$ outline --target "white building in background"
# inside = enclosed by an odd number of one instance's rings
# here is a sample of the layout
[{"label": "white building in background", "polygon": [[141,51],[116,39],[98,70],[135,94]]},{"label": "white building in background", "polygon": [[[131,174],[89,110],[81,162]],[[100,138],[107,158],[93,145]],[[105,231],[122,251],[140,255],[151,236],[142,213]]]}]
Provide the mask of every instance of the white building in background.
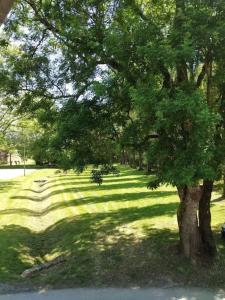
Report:
[{"label": "white building in background", "polygon": [[19,165],[23,164],[23,158],[19,155],[18,151],[16,151],[12,153],[9,153],[7,159],[7,163],[10,165]]}]

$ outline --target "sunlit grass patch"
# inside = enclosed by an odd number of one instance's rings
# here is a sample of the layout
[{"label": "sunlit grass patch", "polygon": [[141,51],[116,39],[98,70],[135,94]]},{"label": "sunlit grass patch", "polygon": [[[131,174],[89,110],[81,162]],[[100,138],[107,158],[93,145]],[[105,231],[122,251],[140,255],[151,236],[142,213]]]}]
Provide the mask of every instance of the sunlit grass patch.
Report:
[{"label": "sunlit grass patch", "polygon": [[[204,266],[192,266],[178,255],[177,246],[178,238],[176,214],[177,207],[179,202],[176,189],[170,186],[162,186],[158,189],[153,191],[147,189],[147,183],[152,177],[126,167],[120,167],[121,176],[105,176],[103,184],[99,186],[90,182],[90,169],[79,175],[71,171],[67,174],[56,174],[54,169],[39,170],[25,178],[18,178],[4,183],[0,181],[0,195],[4,195],[0,205],[0,241],[1,245],[0,260],[0,281],[21,281],[20,274],[28,267],[54,259],[59,256],[67,257],[67,262],[51,271],[39,274],[27,282],[67,286],[88,286],[117,285],[122,286],[135,285],[153,285],[162,284],[168,281],[181,283],[217,285],[221,262],[225,257],[224,245],[219,239],[219,227],[225,213],[223,202],[212,202],[213,226],[218,233],[216,237],[219,245],[219,260],[216,260],[211,275],[216,281],[210,281]],[[47,181],[38,184],[39,178]]]}]

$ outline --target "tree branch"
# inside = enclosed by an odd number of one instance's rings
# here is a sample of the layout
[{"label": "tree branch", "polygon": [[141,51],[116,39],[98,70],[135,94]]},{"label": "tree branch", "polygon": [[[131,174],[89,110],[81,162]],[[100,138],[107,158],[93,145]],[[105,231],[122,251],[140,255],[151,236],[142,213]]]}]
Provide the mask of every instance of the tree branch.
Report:
[{"label": "tree branch", "polygon": [[196,86],[198,88],[199,88],[202,82],[203,81],[206,74],[207,68],[207,67],[205,62],[200,73],[197,79]]},{"label": "tree branch", "polygon": [[202,69],[197,79],[196,86],[198,89],[202,83],[203,79],[204,80],[206,73],[207,75],[207,70],[210,63],[212,59],[212,56],[210,51],[208,51],[206,55],[204,65],[203,63]]},{"label": "tree branch", "polygon": [[173,84],[172,79],[170,73],[166,67],[161,63],[159,63],[159,68],[164,79],[163,83],[163,87],[168,88],[168,89],[172,87],[172,82]]}]

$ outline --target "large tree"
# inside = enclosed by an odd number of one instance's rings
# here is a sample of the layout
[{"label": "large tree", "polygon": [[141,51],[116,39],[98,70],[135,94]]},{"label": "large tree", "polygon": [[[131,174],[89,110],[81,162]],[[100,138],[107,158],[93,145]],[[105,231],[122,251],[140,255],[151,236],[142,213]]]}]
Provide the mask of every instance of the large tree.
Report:
[{"label": "large tree", "polygon": [[[7,58],[2,68],[8,67],[7,72],[2,71],[8,82],[12,81],[8,91],[23,98],[22,110],[40,109],[43,104],[50,109],[55,102],[59,112],[57,124],[58,132],[57,147],[61,146],[65,154],[79,164],[80,150],[94,160],[95,153],[108,154],[99,147],[116,136],[121,143],[121,136],[126,136],[126,142],[138,147],[143,139],[146,143],[143,149],[149,148],[149,157],[157,167],[156,173],[157,179],[149,185],[155,187],[162,183],[171,184],[177,187],[180,200],[180,206],[178,212],[178,222],[182,252],[188,257],[194,257],[204,249],[203,253],[216,254],[210,223],[210,200],[214,180],[220,176],[223,159],[220,155],[222,144],[223,127],[221,122],[224,76],[223,69],[219,68],[223,57],[225,25],[224,26],[225,8],[224,1],[165,0],[159,1],[147,0],[143,1],[133,0],[110,1],[98,0],[66,1],[39,1],[28,0],[18,5],[6,28],[8,34],[13,31],[13,41],[18,39],[21,51],[19,61],[15,56]],[[140,128],[144,131],[142,137],[135,138]],[[96,81],[100,81],[100,85],[96,86]],[[117,84],[115,89],[115,77]],[[84,159],[83,163],[89,162]]]}]

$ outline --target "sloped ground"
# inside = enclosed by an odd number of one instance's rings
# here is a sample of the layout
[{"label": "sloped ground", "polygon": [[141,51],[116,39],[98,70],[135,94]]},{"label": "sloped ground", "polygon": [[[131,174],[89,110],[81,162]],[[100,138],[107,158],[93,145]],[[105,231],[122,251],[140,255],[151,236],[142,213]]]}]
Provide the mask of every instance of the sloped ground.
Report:
[{"label": "sloped ground", "polygon": [[[146,189],[146,184],[149,178],[141,173],[127,168],[121,168],[121,177],[107,176],[102,187],[90,183],[88,171],[79,176],[73,173],[65,174],[54,174],[55,170],[39,170],[25,178],[18,178],[8,181],[0,181],[0,243],[1,247],[0,256],[0,282],[5,282],[27,286],[77,287],[86,286],[92,287],[113,286],[159,286],[188,285],[214,287],[220,287],[224,285],[225,279],[225,252],[224,245],[219,236],[219,227],[225,216],[225,208],[222,200],[218,202],[218,195],[214,194],[213,210],[213,222],[219,247],[219,257],[213,262],[209,262],[194,266],[185,261],[178,253],[176,246],[178,239],[176,220],[176,211],[178,200],[175,189],[168,187],[162,187],[156,191],[150,191]],[[31,278],[22,279],[20,275],[24,270],[35,265],[49,261],[60,256],[64,256],[68,262],[39,273]]]}]

